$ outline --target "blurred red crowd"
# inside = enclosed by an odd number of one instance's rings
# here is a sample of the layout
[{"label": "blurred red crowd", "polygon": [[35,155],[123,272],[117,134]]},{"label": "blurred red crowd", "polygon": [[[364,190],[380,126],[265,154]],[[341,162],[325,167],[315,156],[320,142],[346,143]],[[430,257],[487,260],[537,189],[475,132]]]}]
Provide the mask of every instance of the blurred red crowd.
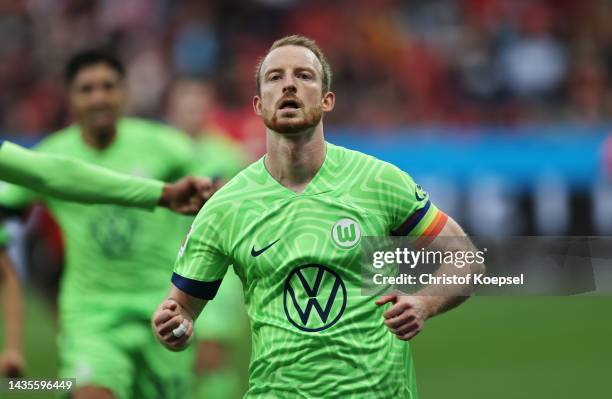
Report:
[{"label": "blurred red crowd", "polygon": [[260,126],[253,120],[250,103],[254,91],[253,70],[258,58],[276,38],[293,33],[305,34],[319,41],[334,69],[334,89],[338,96],[337,108],[328,118],[328,124],[386,128],[418,124],[461,125],[484,124],[510,125],[545,122],[595,123],[609,119],[612,114],[611,78],[612,62],[612,3],[601,0],[346,0],[330,1],[268,0],[189,1],[155,0],[3,0],[0,4],[0,134],[42,135],[70,122],[64,99],[62,72],[66,58],[80,49],[107,44],[118,52],[127,65],[132,114],[164,119],[180,91],[172,89],[183,78],[196,79],[209,88],[201,123],[215,123],[241,138]]}]

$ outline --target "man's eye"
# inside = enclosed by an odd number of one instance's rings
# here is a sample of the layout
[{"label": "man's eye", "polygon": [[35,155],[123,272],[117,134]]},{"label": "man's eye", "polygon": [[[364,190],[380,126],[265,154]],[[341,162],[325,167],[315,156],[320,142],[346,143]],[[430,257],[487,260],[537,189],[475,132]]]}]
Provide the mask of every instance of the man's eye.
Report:
[{"label": "man's eye", "polygon": [[280,75],[271,75],[269,78],[270,81],[275,81],[280,79]]},{"label": "man's eye", "polygon": [[79,89],[80,92],[84,94],[88,94],[89,93],[93,90],[93,86],[89,84],[88,84],[81,86]]},{"label": "man's eye", "polygon": [[303,74],[299,74],[298,76],[300,79],[309,80],[311,79],[311,75],[306,73],[301,73]]},{"label": "man's eye", "polygon": [[103,86],[104,90],[109,91],[115,88],[115,84],[112,82],[104,82]]}]

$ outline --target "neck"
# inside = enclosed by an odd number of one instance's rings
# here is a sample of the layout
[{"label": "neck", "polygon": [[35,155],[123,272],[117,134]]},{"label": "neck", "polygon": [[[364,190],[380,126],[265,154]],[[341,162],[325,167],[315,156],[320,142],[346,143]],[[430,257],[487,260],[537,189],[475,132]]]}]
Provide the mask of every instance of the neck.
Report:
[{"label": "neck", "polygon": [[82,135],[83,139],[86,144],[99,150],[103,150],[110,146],[114,140],[116,136],[116,127],[104,131],[100,131],[95,133],[90,129],[86,129],[85,127],[81,127]]},{"label": "neck", "polygon": [[325,156],[325,144],[322,124],[320,123],[313,129],[293,135],[282,135],[267,128],[267,154],[265,160],[265,164],[272,177],[284,186],[297,193],[301,193],[316,174],[324,162]]}]

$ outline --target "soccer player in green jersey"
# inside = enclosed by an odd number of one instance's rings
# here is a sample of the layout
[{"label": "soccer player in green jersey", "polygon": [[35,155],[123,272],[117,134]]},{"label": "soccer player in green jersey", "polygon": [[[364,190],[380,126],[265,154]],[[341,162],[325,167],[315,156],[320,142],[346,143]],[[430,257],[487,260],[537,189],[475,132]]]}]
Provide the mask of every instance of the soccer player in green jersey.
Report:
[{"label": "soccer player in green jersey", "polygon": [[[244,377],[248,361],[242,353],[248,346],[248,321],[244,304],[241,282],[230,266],[214,300],[208,304],[206,313],[198,320],[196,342],[196,359],[193,398],[233,399],[241,396],[245,388]],[[175,82],[170,90],[167,115],[168,122],[191,137],[198,157],[208,161],[202,164],[196,174],[213,177],[216,189],[229,181],[247,165],[247,155],[238,142],[234,141],[212,124],[211,115],[216,102],[212,85],[202,80],[184,78]]]},{"label": "soccer player in green jersey", "polygon": [[[183,213],[195,214],[210,195],[211,182],[205,179],[188,176],[174,183],[165,183],[157,180],[141,178],[119,173],[71,158],[34,152],[7,141],[0,141],[0,180],[20,185],[38,192],[66,200],[84,203],[107,203],[151,209],[158,205]],[[21,343],[21,291],[18,278],[5,254],[0,254],[0,283],[4,309],[2,313],[5,323],[5,341],[4,348],[0,355],[0,375],[11,376],[23,375],[25,365],[22,354]]]},{"label": "soccer player in green jersey", "polygon": [[[60,350],[60,376],[77,378],[77,388],[73,394],[75,399],[182,398],[187,394],[193,361],[193,353],[172,353],[161,347],[150,333],[150,316],[159,297],[167,288],[168,265],[176,258],[176,252],[190,219],[159,208],[152,211],[106,205],[84,205],[37,194],[17,186],[9,186],[0,193],[0,203],[6,211],[20,211],[37,199],[43,201],[62,229],[65,252],[65,264],[59,296]],[[139,119],[121,117],[128,98],[123,67],[115,57],[101,51],[88,51],[75,55],[67,65],[68,98],[76,123],[43,139],[35,149],[40,152],[68,156],[122,172],[170,182],[194,170],[194,154],[189,139],[175,130],[161,124]]]},{"label": "soccer player in green jersey", "polygon": [[119,173],[71,158],[49,154],[36,153],[10,142],[0,140],[0,180],[19,185],[41,193],[65,200],[83,203],[111,204],[147,208],[153,208],[159,205],[181,213],[196,214],[210,194],[210,182],[202,178],[185,177],[175,183],[165,183],[160,181]]},{"label": "soccer player in green jersey", "polygon": [[216,101],[212,85],[206,81],[184,78],[175,82],[170,90],[167,115],[168,121],[171,125],[188,134],[194,142],[198,154],[204,159],[210,160],[210,162],[202,163],[200,175],[218,177],[226,182],[247,166],[248,157],[240,143],[233,139],[214,124],[212,116]]},{"label": "soccer player in green jersey", "polygon": [[321,51],[314,42],[304,37],[290,36],[275,42],[258,66],[257,93],[253,101],[255,112],[261,116],[267,129],[267,154],[243,171],[217,192],[198,214],[179,253],[169,294],[153,315],[152,324],[156,337],[170,350],[178,351],[187,348],[193,333],[193,322],[207,302],[213,298],[229,264],[233,265],[244,286],[246,306],[251,322],[253,348],[249,376],[248,398],[417,398],[417,392],[409,340],[421,331],[427,319],[459,304],[472,292],[472,286],[454,286],[442,295],[428,287],[417,295],[388,295],[373,297],[362,295],[360,244],[362,236],[408,235],[426,240],[431,248],[445,245],[439,236],[466,236],[457,223],[440,211],[406,173],[391,165],[366,155],[324,142],[322,116],[333,109],[336,95],[330,91],[331,71]]}]

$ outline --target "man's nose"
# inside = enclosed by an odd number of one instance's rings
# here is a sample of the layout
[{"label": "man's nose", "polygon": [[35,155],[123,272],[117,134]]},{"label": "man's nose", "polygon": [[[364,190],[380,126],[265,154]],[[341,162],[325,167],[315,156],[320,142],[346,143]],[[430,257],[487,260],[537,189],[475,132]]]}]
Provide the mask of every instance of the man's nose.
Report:
[{"label": "man's nose", "polygon": [[99,88],[97,88],[93,90],[93,91],[90,98],[92,102],[96,103],[101,102],[105,102],[108,96],[108,94],[105,89]]},{"label": "man's nose", "polygon": [[283,88],[283,94],[290,93],[295,93],[297,92],[297,88],[294,81],[293,77],[290,77],[289,75],[285,81]]}]

